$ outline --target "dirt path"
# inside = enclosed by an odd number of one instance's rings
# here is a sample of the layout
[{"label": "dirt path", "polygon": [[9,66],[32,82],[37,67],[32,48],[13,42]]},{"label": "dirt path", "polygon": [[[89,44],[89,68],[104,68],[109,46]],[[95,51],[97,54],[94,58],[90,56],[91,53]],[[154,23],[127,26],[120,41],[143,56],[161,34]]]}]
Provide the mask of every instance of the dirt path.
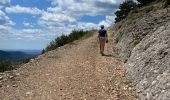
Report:
[{"label": "dirt path", "polygon": [[125,72],[122,68],[121,64],[114,55],[116,55],[113,49],[113,45],[110,38],[110,42],[106,46],[106,50],[105,52],[106,56],[100,56],[99,51],[98,45],[96,41],[96,35],[87,39],[77,42],[72,45],[68,45],[40,56],[31,62],[24,65],[20,68],[16,70],[14,70],[12,74],[15,77],[10,77],[10,74],[8,80],[4,80],[4,84],[0,89],[0,100],[138,100],[134,89],[130,86],[131,84],[125,76]]}]

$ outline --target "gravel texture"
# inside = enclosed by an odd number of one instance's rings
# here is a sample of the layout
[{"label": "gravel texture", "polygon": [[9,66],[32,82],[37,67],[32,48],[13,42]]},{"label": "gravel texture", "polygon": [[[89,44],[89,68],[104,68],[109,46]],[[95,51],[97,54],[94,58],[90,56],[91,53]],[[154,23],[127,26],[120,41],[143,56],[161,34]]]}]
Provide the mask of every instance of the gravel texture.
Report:
[{"label": "gravel texture", "polygon": [[19,68],[10,72],[0,73],[0,100],[138,100],[137,94],[130,80],[126,76],[126,71],[122,68],[122,64],[117,56],[117,50],[114,46],[113,41],[111,36],[109,42],[106,46],[106,50],[105,52],[106,56],[101,56],[99,53],[99,48],[98,44],[96,40],[97,34],[87,39],[77,41],[71,44],[59,48],[41,55],[35,59],[33,59],[28,63],[23,65]]}]

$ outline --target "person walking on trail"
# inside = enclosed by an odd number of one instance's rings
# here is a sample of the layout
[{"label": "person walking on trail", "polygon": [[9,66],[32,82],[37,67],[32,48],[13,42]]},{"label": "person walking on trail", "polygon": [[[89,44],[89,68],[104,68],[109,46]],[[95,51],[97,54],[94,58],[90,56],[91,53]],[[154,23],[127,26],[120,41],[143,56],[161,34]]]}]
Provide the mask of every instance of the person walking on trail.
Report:
[{"label": "person walking on trail", "polygon": [[107,30],[104,29],[104,25],[101,25],[101,28],[98,32],[98,38],[100,45],[100,53],[103,57],[104,53],[105,42],[106,44],[108,41],[108,39]]}]

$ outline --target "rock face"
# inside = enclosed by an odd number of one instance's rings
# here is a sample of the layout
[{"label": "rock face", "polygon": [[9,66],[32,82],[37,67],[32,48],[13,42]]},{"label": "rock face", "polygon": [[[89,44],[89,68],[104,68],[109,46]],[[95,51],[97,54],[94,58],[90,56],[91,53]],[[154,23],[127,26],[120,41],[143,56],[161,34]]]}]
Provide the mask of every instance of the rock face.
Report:
[{"label": "rock face", "polygon": [[[137,18],[132,19],[134,20],[130,20],[130,18],[128,18],[121,22],[116,24],[113,29],[115,37],[116,37],[117,47],[119,48],[120,52],[119,51],[120,56],[125,63],[124,66],[127,70],[127,72],[132,79],[134,84],[137,88],[140,95],[141,100],[169,100],[170,96],[170,8],[165,8],[163,9],[156,9],[156,10],[141,14],[142,15]],[[140,11],[139,13],[133,15],[139,15]],[[152,6],[155,7],[157,6]],[[145,9],[147,8],[142,8]]]},{"label": "rock face", "polygon": [[128,72],[131,73],[132,78],[134,81],[134,82],[142,93],[141,97],[144,99],[145,98],[153,100],[159,99],[157,100],[168,100],[166,99],[170,98],[170,23],[167,23],[166,25],[159,28],[153,33],[149,35],[148,35],[133,49],[130,57],[125,66],[126,67]]}]

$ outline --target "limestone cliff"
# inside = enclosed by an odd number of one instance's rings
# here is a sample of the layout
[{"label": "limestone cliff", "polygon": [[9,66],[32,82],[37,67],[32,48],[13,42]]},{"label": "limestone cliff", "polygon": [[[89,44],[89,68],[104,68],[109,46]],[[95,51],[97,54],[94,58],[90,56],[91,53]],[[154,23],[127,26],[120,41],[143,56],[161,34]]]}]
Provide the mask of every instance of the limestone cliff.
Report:
[{"label": "limestone cliff", "polygon": [[114,36],[117,43],[117,47],[119,50],[119,55],[124,62],[124,66],[127,70],[127,72],[132,79],[134,84],[138,90],[141,100],[170,100],[170,7],[162,8],[160,3],[156,3],[158,4],[152,4],[138,9],[131,12],[126,19],[118,23],[117,23],[112,27]]}]

